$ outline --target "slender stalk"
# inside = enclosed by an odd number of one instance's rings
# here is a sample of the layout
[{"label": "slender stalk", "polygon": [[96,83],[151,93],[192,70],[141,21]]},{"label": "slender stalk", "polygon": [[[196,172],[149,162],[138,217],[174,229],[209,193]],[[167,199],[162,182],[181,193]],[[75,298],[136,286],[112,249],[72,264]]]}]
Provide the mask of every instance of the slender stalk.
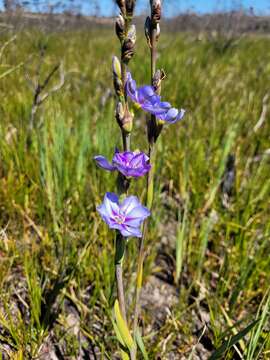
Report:
[{"label": "slender stalk", "polygon": [[[118,232],[116,238],[115,263],[115,276],[117,287],[117,295],[119,303],[121,313],[124,320],[127,323],[125,300],[123,280],[123,271],[122,264],[123,262],[126,243],[126,239]],[[129,181],[124,177],[119,174],[118,179],[118,191],[120,195],[126,195],[128,190],[129,185]],[[126,132],[124,128],[121,128],[122,137],[123,151],[130,151],[130,133]],[[122,55],[121,62],[121,78],[123,89],[123,93],[125,94],[126,71],[126,65],[124,61]],[[127,20],[125,20],[125,26],[124,30],[125,38],[127,35],[129,25]],[[127,106],[126,101],[126,95],[125,95],[123,101],[125,107]]]},{"label": "slender stalk", "polygon": [[126,133],[126,132],[122,130],[122,137],[123,147],[124,151],[130,151],[130,133]]},{"label": "slender stalk", "polygon": [[122,316],[125,322],[127,322],[125,303],[124,290],[123,281],[123,277],[122,264],[124,256],[125,250],[126,239],[118,232],[116,236],[116,242],[115,263],[115,275],[117,286],[117,295]]},{"label": "slender stalk", "polygon": [[[140,301],[141,290],[142,286],[143,268],[144,260],[145,256],[144,247],[145,240],[148,228],[148,219],[146,219],[143,225],[143,234],[141,240],[140,238],[139,251],[138,259],[137,276],[136,292],[135,305],[134,315],[133,332],[134,336],[135,336],[137,329],[138,324],[138,320],[141,308]],[[147,175],[147,190],[146,199],[147,207],[150,211],[152,207],[153,197],[153,191],[154,181],[153,183],[155,167],[154,165],[155,159],[155,151],[154,146],[149,145],[149,150],[148,155],[152,166],[151,171]]]},{"label": "slender stalk", "polygon": [[[156,70],[156,61],[157,57],[156,44],[157,31],[154,27],[151,32],[151,67],[151,82],[153,85],[153,80]],[[155,117],[154,115],[153,117]]]},{"label": "slender stalk", "polygon": [[115,276],[117,284],[117,297],[119,302],[120,310],[123,318],[127,323],[125,304],[124,290],[123,283],[123,276],[122,265],[121,263],[115,265]]},{"label": "slender stalk", "polygon": [[[120,233],[117,233],[116,240],[115,268],[115,275],[117,287],[117,292],[120,309],[122,316],[126,323],[127,323],[126,309],[125,302],[124,290],[123,281],[123,273],[122,264],[124,256],[126,240]],[[118,178],[119,184],[118,184],[120,195],[127,194],[129,184],[126,178],[120,176]],[[123,151],[130,151],[130,133],[128,133],[122,128],[122,135]],[[126,72],[126,66],[122,59],[121,64],[121,75],[123,86],[125,86]]]},{"label": "slender stalk", "polygon": [[[122,316],[126,323],[127,323],[126,309],[125,302],[124,290],[123,281],[123,273],[122,264],[123,262],[126,243],[126,239],[118,232],[116,236],[115,264],[115,276],[117,287],[117,293],[120,309]],[[127,194],[129,183],[125,177],[119,176],[118,179],[119,182],[118,187],[118,192],[122,195]],[[128,151],[130,148],[130,136],[122,130],[122,138],[124,151]]]},{"label": "slender stalk", "polygon": [[[116,236],[115,264],[115,276],[117,287],[117,293],[120,309],[122,316],[126,323],[127,323],[126,309],[125,304],[124,288],[123,283],[123,272],[122,265],[125,251],[126,239],[118,232]],[[129,183],[125,177],[119,176],[118,179],[119,182],[118,187],[118,192],[122,195],[127,194]],[[130,148],[130,135],[122,131],[122,138],[124,151],[128,151]]]},{"label": "slender stalk", "polygon": [[[155,146],[156,136],[155,138],[157,124],[155,115],[151,115],[148,126],[148,138],[149,146],[148,151],[149,161],[151,165],[151,169],[147,175],[147,183],[146,204],[148,209],[151,210],[153,201],[154,178],[155,168]],[[143,267],[145,255],[144,246],[146,236],[148,227],[148,221],[146,220],[143,226],[143,235],[140,240],[139,249],[138,261],[136,290],[135,307],[134,313],[133,334],[135,338],[138,324],[138,320],[141,308],[140,299],[142,285]],[[156,29],[152,29],[151,34],[151,46],[150,50],[151,56],[151,84],[153,85],[154,76],[156,71],[156,61],[157,57],[156,42]],[[135,351],[135,358],[136,356],[136,348]]]}]

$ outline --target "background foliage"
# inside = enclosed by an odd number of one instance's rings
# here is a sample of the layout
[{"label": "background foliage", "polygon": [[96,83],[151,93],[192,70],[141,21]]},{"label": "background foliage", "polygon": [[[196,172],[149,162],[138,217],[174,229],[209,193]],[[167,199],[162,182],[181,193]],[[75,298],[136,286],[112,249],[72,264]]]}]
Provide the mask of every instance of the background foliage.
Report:
[{"label": "background foliage", "polygon": [[[92,159],[96,153],[111,157],[115,146],[121,146],[120,132],[114,119],[114,102],[110,69],[112,56],[118,53],[117,42],[111,30],[69,31],[46,33],[32,29],[11,34],[8,30],[2,40],[0,94],[0,204],[1,208],[0,275],[0,347],[3,358],[24,359],[61,357],[70,358],[117,358],[117,347],[110,317],[114,297],[113,234],[101,221],[95,209],[102,200],[104,193],[115,189],[115,175],[97,170]],[[214,350],[257,318],[259,322],[237,345],[222,353],[224,359],[237,359],[242,353],[246,359],[268,358],[270,349],[269,330],[269,188],[269,130],[268,100],[270,65],[269,38],[250,35],[232,40],[189,33],[163,33],[160,41],[158,65],[168,73],[162,91],[167,100],[186,109],[187,114],[183,122],[165,128],[158,144],[158,166],[154,210],[147,244],[149,252],[146,265],[142,323],[144,339],[149,358],[174,359],[207,359]],[[31,85],[38,79],[42,82],[55,65],[62,61],[66,81],[59,91],[50,94],[38,109],[32,132],[28,130],[34,94]],[[144,38],[139,35],[136,56],[129,66],[138,84],[149,82],[149,58]],[[124,276],[129,290],[129,307],[132,314],[134,296],[136,239],[130,239]],[[145,114],[136,110],[132,147],[146,150]],[[223,183],[230,170],[227,163],[229,155],[235,158],[235,181],[227,204]],[[144,181],[140,180],[132,184],[133,190],[143,195]],[[48,85],[48,90],[58,83],[58,69]]]}]

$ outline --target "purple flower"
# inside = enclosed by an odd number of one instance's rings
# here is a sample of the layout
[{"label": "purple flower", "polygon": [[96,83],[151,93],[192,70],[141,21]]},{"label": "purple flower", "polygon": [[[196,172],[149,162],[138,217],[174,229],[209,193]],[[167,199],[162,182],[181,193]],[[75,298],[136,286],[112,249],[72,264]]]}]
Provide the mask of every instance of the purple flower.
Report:
[{"label": "purple flower", "polygon": [[120,152],[116,149],[114,156],[113,155],[112,163],[109,163],[107,159],[103,156],[99,155],[94,157],[95,160],[98,166],[109,171],[113,171],[117,170],[125,176],[128,177],[139,177],[144,175],[151,169],[151,165],[149,163],[149,157],[142,152],[134,152],[128,151],[124,152]]},{"label": "purple flower", "polygon": [[104,197],[103,202],[97,209],[100,214],[102,218],[108,225],[111,229],[115,229],[119,230],[124,237],[142,237],[140,226],[144,219],[150,215],[150,211],[146,207],[142,206],[136,196],[130,196],[124,199],[122,203],[119,203],[119,199],[117,195],[113,193],[107,192]]},{"label": "purple flower", "polygon": [[126,87],[125,85],[127,95],[138,105],[144,110],[154,115],[159,119],[169,123],[174,123],[182,119],[186,111],[182,109],[179,110],[172,107],[170,103],[161,101],[161,97],[155,93],[154,87],[148,85],[137,88],[136,82],[132,78],[131,73],[127,73]]}]

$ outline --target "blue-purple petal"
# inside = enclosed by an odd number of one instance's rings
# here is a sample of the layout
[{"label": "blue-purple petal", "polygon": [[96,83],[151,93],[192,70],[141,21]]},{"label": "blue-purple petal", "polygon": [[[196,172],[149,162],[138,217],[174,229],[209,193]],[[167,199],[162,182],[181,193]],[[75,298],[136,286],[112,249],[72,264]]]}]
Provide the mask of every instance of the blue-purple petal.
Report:
[{"label": "blue-purple petal", "polygon": [[141,219],[141,221],[142,221],[149,216],[150,216],[150,211],[145,207],[141,205],[138,206],[134,208],[130,211],[126,213],[126,217],[129,219]]},{"label": "blue-purple petal", "polygon": [[141,224],[146,217],[150,215],[150,211],[148,209],[141,205],[137,197],[135,196],[130,196],[125,199],[120,205],[119,200],[117,195],[113,193],[106,193],[103,202],[97,209],[100,214],[102,218],[108,225],[111,229],[115,229],[120,231],[123,236],[128,237],[134,236],[135,237],[141,237],[142,235],[140,228]]},{"label": "blue-purple petal", "polygon": [[113,193],[107,192],[104,197],[104,201],[103,203],[106,209],[107,215],[109,217],[113,217],[117,214],[119,213],[119,204],[118,197],[117,195]]},{"label": "blue-purple petal", "polygon": [[98,155],[99,156],[95,156],[94,159],[95,160],[97,165],[101,168],[105,169],[106,170],[112,171],[116,170],[114,166],[111,164],[109,162],[104,156]]},{"label": "blue-purple petal", "polygon": [[162,115],[159,118],[162,120],[167,121],[169,123],[174,123],[182,119],[185,113],[185,110],[181,109],[180,110],[180,111],[174,108],[170,109],[165,115],[166,116]]},{"label": "blue-purple petal", "polygon": [[127,216],[129,212],[138,206],[140,206],[140,204],[139,199],[135,196],[130,196],[126,198],[125,198],[121,204],[120,203],[120,208],[123,213]]},{"label": "blue-purple petal", "polygon": [[140,229],[139,228],[128,226],[124,226],[126,227],[122,227],[121,231],[120,229],[121,234],[125,237],[142,237],[142,233]]},{"label": "blue-purple petal", "polygon": [[147,85],[137,88],[135,81],[132,78],[131,74],[128,72],[127,76],[126,87],[126,91],[127,95],[131,98],[131,100],[140,105],[143,110],[150,113],[154,115],[160,119],[165,121],[169,123],[174,123],[182,119],[184,115],[185,111],[182,109],[179,110],[172,107],[170,103],[161,101],[161,97],[156,94],[153,86]]}]

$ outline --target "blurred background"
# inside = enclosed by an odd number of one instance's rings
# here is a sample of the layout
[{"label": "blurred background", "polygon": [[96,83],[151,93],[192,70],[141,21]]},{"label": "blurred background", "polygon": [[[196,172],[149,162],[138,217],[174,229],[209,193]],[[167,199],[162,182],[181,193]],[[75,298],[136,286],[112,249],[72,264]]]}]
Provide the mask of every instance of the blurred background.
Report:
[{"label": "blurred background", "polygon": [[[22,9],[26,11],[45,12],[69,12],[74,14],[102,16],[114,16],[117,12],[117,5],[111,0],[65,0],[59,1],[31,0],[27,1],[17,0],[2,0],[0,5],[1,10]],[[206,1],[200,0],[163,0],[163,14],[167,17],[173,17],[183,13],[191,12],[203,14],[208,13],[237,11],[250,12],[251,14],[262,15],[268,14],[270,10],[270,6],[269,1],[265,0],[213,0]],[[147,12],[148,5],[147,1],[141,0],[137,0],[136,11],[136,15],[141,15]]]},{"label": "blurred background", "polygon": [[[221,27],[231,30],[232,25],[240,31],[269,31],[269,21],[268,16],[270,12],[270,3],[266,0],[260,0],[256,1],[250,0],[234,1],[220,1],[164,0],[163,3],[163,20],[170,24],[172,29],[179,30],[197,30],[216,29]],[[24,18],[24,23],[36,23],[43,20],[47,23],[49,15],[51,23],[57,26],[57,15],[61,14],[61,27],[69,26],[92,25],[96,18],[111,18],[117,15],[118,11],[115,2],[111,0],[65,0],[59,1],[31,0],[27,1],[15,0],[0,0],[0,6],[1,16],[9,14],[17,14],[16,21],[18,26],[18,15]],[[136,7],[137,22],[144,17],[148,10],[148,1],[138,0]],[[46,22],[44,17],[40,14],[46,15]]]}]

